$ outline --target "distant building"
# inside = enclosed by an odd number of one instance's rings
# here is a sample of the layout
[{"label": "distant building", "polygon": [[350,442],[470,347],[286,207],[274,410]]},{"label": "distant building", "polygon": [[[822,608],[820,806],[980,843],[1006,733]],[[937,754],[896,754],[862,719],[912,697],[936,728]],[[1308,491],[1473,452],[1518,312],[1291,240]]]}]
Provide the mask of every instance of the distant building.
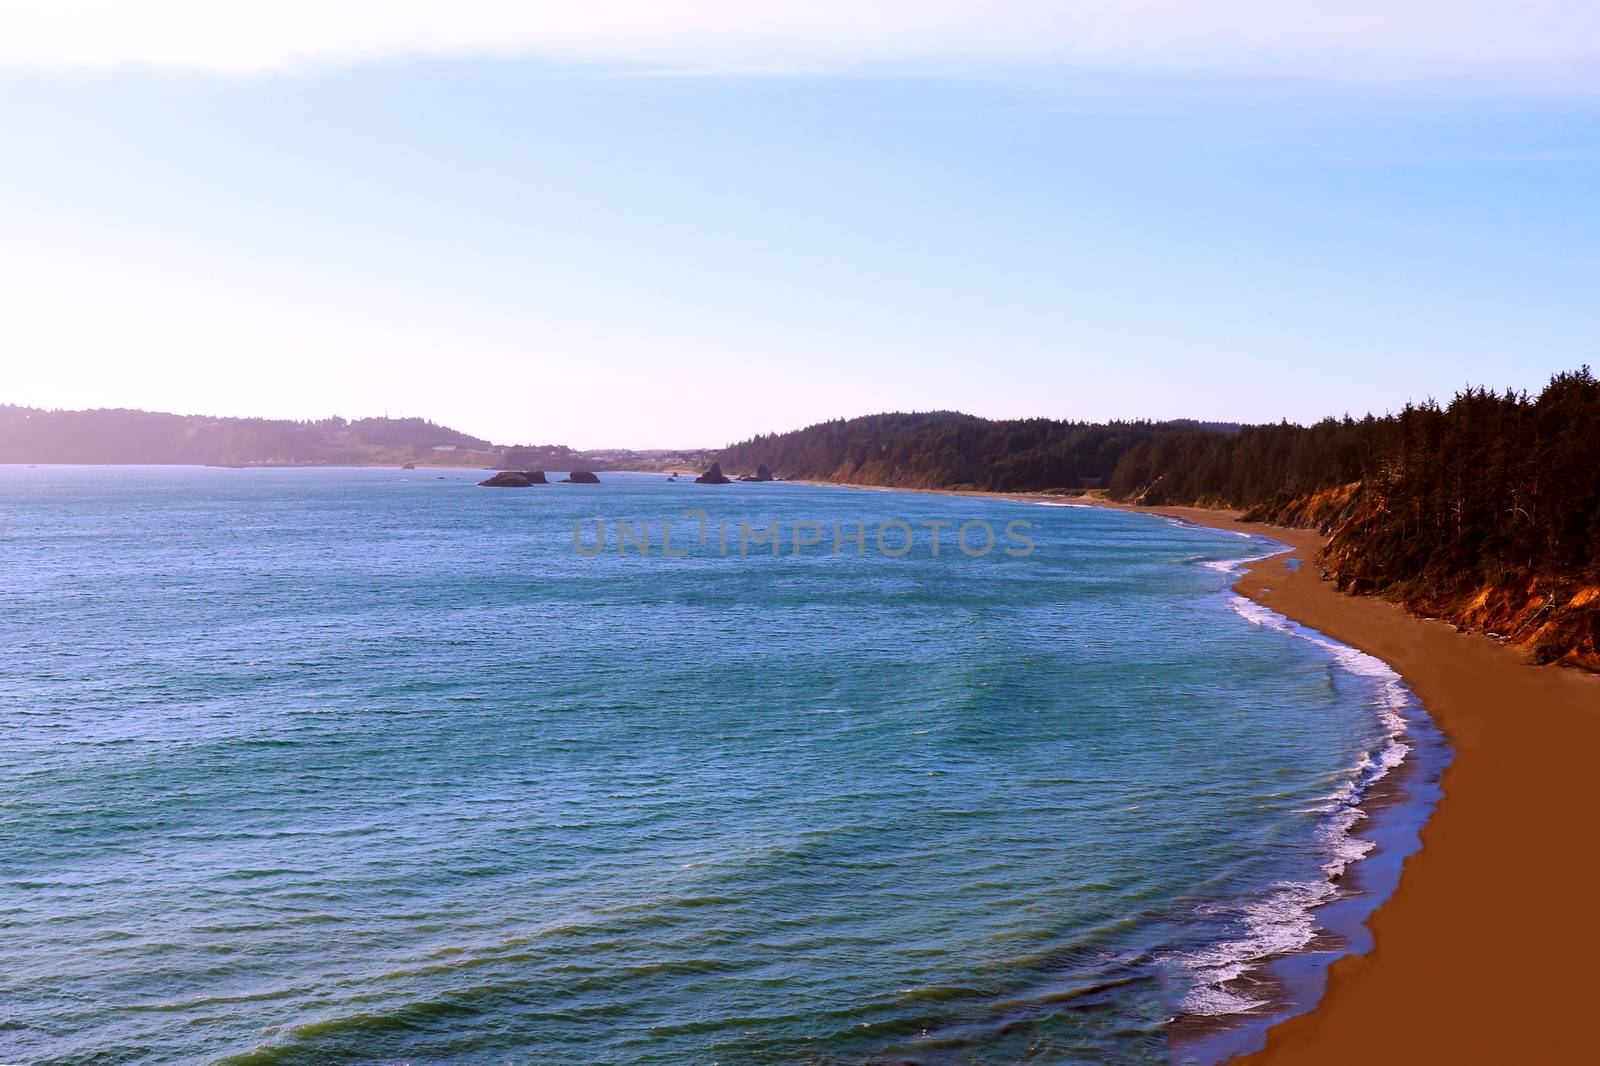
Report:
[{"label": "distant building", "polygon": [[457,446],[453,444],[448,444],[446,445],[439,445],[433,446],[432,450],[436,452],[453,452],[457,450]]}]

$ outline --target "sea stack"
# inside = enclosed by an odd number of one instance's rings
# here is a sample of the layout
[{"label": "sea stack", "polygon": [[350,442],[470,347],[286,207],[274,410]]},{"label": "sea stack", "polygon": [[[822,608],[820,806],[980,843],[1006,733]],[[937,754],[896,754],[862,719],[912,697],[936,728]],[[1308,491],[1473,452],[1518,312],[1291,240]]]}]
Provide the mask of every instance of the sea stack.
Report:
[{"label": "sea stack", "polygon": [[579,471],[575,470],[570,472],[567,478],[562,479],[562,483],[585,484],[599,484],[600,480],[594,473],[586,471]]},{"label": "sea stack", "polygon": [[502,471],[478,483],[481,487],[508,487],[519,488],[548,483],[543,471]]},{"label": "sea stack", "polygon": [[714,462],[708,471],[695,478],[695,484],[729,484],[731,480],[722,473],[719,463]]},{"label": "sea stack", "polygon": [[757,472],[753,475],[747,475],[741,476],[738,480],[742,482],[772,482],[774,479],[769,469],[765,464],[758,464]]}]

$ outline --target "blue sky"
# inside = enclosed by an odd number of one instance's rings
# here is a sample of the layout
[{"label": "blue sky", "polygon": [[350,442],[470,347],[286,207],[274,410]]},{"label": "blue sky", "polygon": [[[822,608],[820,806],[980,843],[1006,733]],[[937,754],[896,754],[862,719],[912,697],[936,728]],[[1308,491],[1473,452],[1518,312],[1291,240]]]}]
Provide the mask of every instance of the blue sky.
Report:
[{"label": "blue sky", "polygon": [[462,55],[407,52],[229,70],[170,60],[0,62],[0,352],[0,402],[302,417],[418,413],[500,441],[636,447],[710,445],[819,420],[889,409],[953,408],[996,417],[1273,419],[1386,409],[1472,383],[1536,389],[1551,372],[1600,361],[1600,96],[1587,83],[1537,84],[1468,66],[1431,80],[1296,78],[1277,72],[1031,58],[1025,62],[655,65],[467,48]]}]

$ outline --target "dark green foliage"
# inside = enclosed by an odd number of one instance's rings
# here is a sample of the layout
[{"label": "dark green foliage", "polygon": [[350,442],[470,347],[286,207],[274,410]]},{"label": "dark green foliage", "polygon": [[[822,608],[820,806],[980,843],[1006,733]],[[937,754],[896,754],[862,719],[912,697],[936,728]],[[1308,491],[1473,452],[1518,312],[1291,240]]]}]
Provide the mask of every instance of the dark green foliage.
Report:
[{"label": "dark green foliage", "polygon": [[[1394,589],[1409,598],[1436,596],[1525,578],[1600,580],[1600,384],[1587,368],[1556,376],[1539,397],[1469,388],[1443,408],[1431,401],[1383,418],[1327,419],[1314,425],[1207,426],[1192,422],[1087,424],[1046,420],[991,421],[952,412],[873,415],[745,441],[715,455],[729,469],[752,469],[766,462],[779,476],[910,487],[1028,491],[1105,485],[1115,497],[1153,504],[1214,504],[1303,522],[1313,513],[1293,506],[1324,493],[1342,508],[1332,546],[1343,578],[1364,589]],[[1359,496],[1331,491],[1360,482]]]},{"label": "dark green foliage", "polygon": [[1310,427],[1288,424],[1245,427],[1227,434],[1202,430],[1170,435],[1131,449],[1118,465],[1109,487],[1118,498],[1139,498],[1150,504],[1207,503],[1247,509],[1295,499],[1334,486],[1360,480],[1377,461],[1384,446],[1385,422],[1369,415],[1361,421],[1326,419]]},{"label": "dark green foliage", "polygon": [[1198,433],[1162,438],[1130,449],[1111,481],[1112,492],[1149,503],[1212,503],[1270,513],[1296,499],[1352,482],[1362,482],[1361,507],[1335,534],[1332,546],[1343,576],[1365,589],[1395,588],[1409,596],[1437,596],[1526,577],[1600,580],[1600,384],[1587,367],[1556,376],[1536,400],[1520,393],[1467,389],[1443,408],[1431,401],[1385,418],[1327,420],[1310,427],[1286,425],[1245,428],[1235,434]]},{"label": "dark green foliage", "polygon": [[1600,384],[1587,369],[1557,376],[1536,400],[1515,392],[1497,395],[1478,389],[1461,393],[1444,409],[1432,404],[1409,408],[1387,423],[1391,436],[1387,449],[1366,483],[1374,507],[1346,536],[1362,553],[1350,574],[1378,587],[1416,582],[1421,588],[1442,590],[1507,583],[1520,577],[1600,579]]},{"label": "dark green foliage", "polygon": [[788,433],[760,436],[720,451],[714,458],[734,470],[752,470],[764,462],[780,477],[927,488],[963,486],[992,491],[1020,491],[1103,486],[1130,447],[1165,436],[1196,431],[1199,424],[1134,422],[1100,425],[1040,419],[993,421],[953,412],[883,414],[823,423]]}]

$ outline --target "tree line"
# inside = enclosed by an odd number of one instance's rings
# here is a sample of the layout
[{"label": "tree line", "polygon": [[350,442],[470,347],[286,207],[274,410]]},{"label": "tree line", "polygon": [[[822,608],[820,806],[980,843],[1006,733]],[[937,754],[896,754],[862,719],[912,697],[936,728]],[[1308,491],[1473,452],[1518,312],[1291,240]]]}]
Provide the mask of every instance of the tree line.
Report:
[{"label": "tree line", "polygon": [[[1120,462],[1109,487],[1118,497],[1149,503],[1198,503],[1238,508],[1270,520],[1294,513],[1326,527],[1335,535],[1330,549],[1348,579],[1360,588],[1436,594],[1502,584],[1526,576],[1600,581],[1600,385],[1589,368],[1556,375],[1538,395],[1470,387],[1443,405],[1430,400],[1382,418],[1326,420],[1309,427],[1286,425],[1247,427],[1234,434],[1178,434],[1134,446]],[[1329,494],[1331,507],[1308,512],[1299,505],[1320,493]]]},{"label": "tree line", "polygon": [[967,488],[992,491],[1038,491],[1102,486],[1111,478],[1122,458],[1134,447],[1177,432],[1201,430],[1201,423],[1118,422],[1107,424],[1062,422],[1044,418],[999,421],[948,411],[892,413],[829,421],[791,432],[758,436],[724,449],[712,457],[734,470],[753,470],[763,462],[782,477],[874,485],[923,488]]}]

